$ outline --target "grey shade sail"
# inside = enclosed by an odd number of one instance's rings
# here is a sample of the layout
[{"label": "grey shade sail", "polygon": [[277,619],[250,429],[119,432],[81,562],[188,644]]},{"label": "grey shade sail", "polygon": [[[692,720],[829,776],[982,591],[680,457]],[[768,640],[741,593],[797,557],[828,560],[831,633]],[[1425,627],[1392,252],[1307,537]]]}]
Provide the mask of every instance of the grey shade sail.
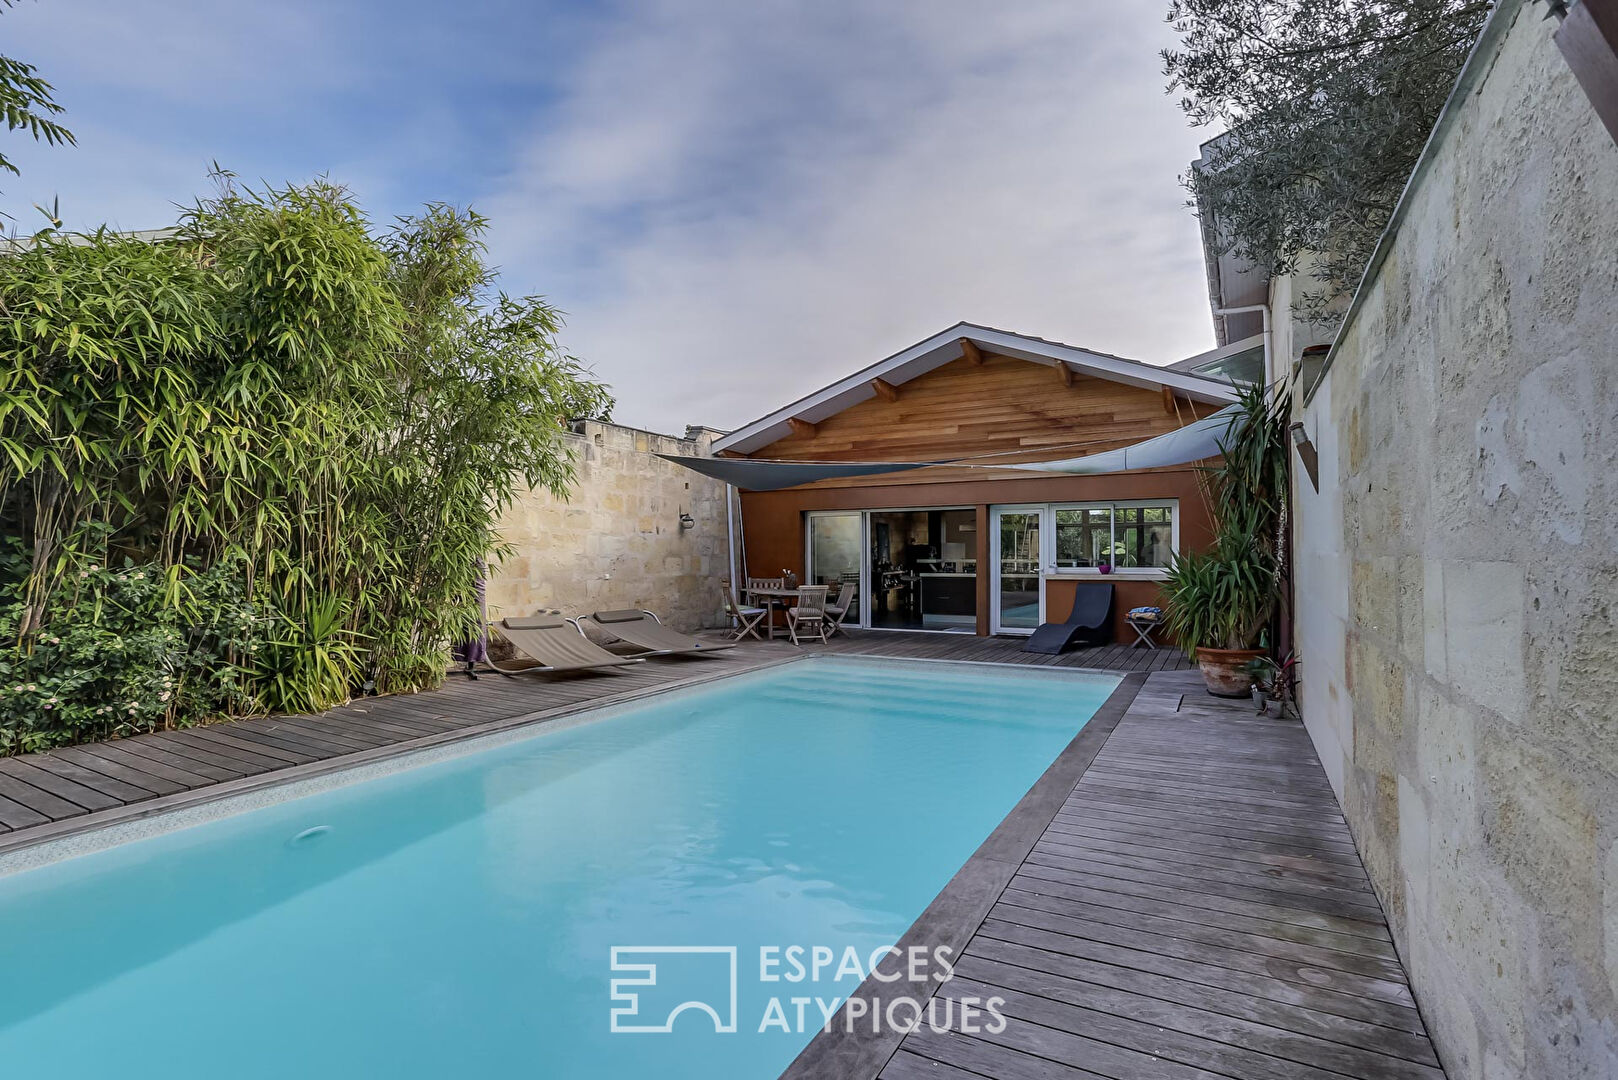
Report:
[{"label": "grey shade sail", "polygon": [[799,462],[687,456],[660,454],[662,458],[708,476],[747,490],[764,491],[782,489],[821,480],[896,472],[928,467],[938,462],[862,463],[854,462]]},{"label": "grey shade sail", "polygon": [[1231,406],[1172,432],[1119,449],[1086,456],[1047,462],[1029,463],[1001,466],[1008,469],[1067,474],[1097,474],[1180,465],[1218,456],[1222,453],[1221,442],[1238,432],[1245,423],[1245,416],[1238,406]]},{"label": "grey shade sail", "polygon": [[890,473],[941,465],[1065,474],[1100,474],[1185,464],[1221,455],[1221,442],[1240,430],[1246,419],[1239,406],[1231,406],[1172,432],[1112,451],[1046,462],[1002,464],[971,458],[896,463],[844,462],[806,462],[658,455],[662,458],[743,489],[759,491],[775,490],[830,479]]}]

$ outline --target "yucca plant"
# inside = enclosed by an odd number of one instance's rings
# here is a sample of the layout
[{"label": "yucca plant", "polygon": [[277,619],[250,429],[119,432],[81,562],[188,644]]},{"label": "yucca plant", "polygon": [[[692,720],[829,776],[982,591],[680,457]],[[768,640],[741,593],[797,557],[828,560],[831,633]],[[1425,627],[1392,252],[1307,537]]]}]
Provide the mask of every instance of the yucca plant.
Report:
[{"label": "yucca plant", "polygon": [[1203,472],[1215,518],[1216,540],[1208,551],[1180,553],[1173,559],[1164,584],[1166,626],[1194,660],[1199,649],[1247,650],[1255,646],[1272,616],[1280,590],[1288,476],[1286,426],[1290,413],[1290,395],[1284,388],[1275,393],[1258,384],[1241,389],[1235,418],[1221,442],[1222,458]]},{"label": "yucca plant", "polygon": [[1167,628],[1194,659],[1197,648],[1237,650],[1251,648],[1270,619],[1276,593],[1276,568],[1264,545],[1246,533],[1222,533],[1210,551],[1181,553],[1174,559],[1163,584]]},{"label": "yucca plant", "polygon": [[262,701],[271,712],[315,712],[328,707],[330,703],[346,699],[360,669],[364,654],[360,637],[345,627],[345,604],[339,596],[320,596],[303,609],[301,621],[281,616],[275,632],[261,650],[253,673]]}]

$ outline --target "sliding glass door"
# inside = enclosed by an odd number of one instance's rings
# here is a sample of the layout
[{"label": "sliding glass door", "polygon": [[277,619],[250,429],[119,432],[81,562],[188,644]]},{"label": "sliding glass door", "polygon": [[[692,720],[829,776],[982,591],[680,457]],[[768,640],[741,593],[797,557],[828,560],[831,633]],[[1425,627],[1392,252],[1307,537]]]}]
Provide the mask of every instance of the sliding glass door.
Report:
[{"label": "sliding glass door", "polygon": [[[863,598],[864,514],[859,511],[842,512],[816,512],[808,515],[806,564],[808,572],[807,584],[825,584],[832,587],[832,595],[840,599],[842,590],[852,587],[860,589],[859,594]],[[862,613],[851,613],[845,620],[845,626],[865,625]]]},{"label": "sliding glass door", "polygon": [[1165,574],[1179,548],[1178,503],[1174,499],[1005,506],[992,507],[992,540],[991,625],[994,633],[1026,634],[1045,621],[1045,582],[1053,577],[1074,580],[1157,580]]},{"label": "sliding glass door", "polygon": [[1029,634],[1041,623],[1043,610],[1041,522],[1046,509],[1039,506],[1023,507],[995,507],[992,513],[991,536],[991,558],[994,574],[991,586],[991,628],[994,633]]}]

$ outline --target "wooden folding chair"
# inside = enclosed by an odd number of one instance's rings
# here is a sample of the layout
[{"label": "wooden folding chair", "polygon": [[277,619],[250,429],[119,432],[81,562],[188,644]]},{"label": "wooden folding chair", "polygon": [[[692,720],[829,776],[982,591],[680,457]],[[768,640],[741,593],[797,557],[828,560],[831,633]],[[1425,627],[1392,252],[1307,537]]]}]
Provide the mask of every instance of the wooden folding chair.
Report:
[{"label": "wooden folding chair", "polygon": [[812,633],[818,636],[822,644],[828,640],[827,628],[826,603],[829,586],[823,585],[799,586],[796,605],[787,611],[789,633],[794,644],[800,644],[799,639],[800,630],[807,636]]},{"label": "wooden folding chair", "polygon": [[853,582],[844,582],[838,594],[836,603],[827,606],[826,611],[829,618],[828,637],[836,635],[842,628],[842,624],[851,612],[855,612],[856,622],[859,603],[858,591],[859,585],[857,577]]},{"label": "wooden folding chair", "polygon": [[733,640],[740,640],[749,635],[759,640],[765,640],[759,629],[764,619],[770,612],[767,607],[744,606],[739,603],[734,588],[728,578],[721,580],[725,613],[733,622]]}]

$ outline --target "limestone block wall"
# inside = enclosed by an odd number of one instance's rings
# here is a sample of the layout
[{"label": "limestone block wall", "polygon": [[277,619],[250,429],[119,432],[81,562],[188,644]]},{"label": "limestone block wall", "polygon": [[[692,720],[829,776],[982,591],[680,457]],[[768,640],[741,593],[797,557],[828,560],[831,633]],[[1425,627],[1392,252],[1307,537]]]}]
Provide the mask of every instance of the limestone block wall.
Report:
[{"label": "limestone block wall", "polygon": [[1324,383],[1300,414],[1321,456],[1321,493],[1297,478],[1296,571],[1304,717],[1337,788],[1449,1075],[1456,1080],[1538,1079],[1618,1076],[1618,152],[1555,48],[1543,8],[1507,1],[1500,10],[1507,29],[1410,194],[1409,212],[1341,338]]},{"label": "limestone block wall", "polygon": [[[568,500],[557,499],[544,490],[526,492],[507,512],[501,526],[502,537],[516,547],[513,555],[492,569],[487,592],[491,617],[553,609],[573,614],[616,608],[645,608],[656,612],[670,625],[687,631],[723,624],[719,580],[726,575],[728,544],[725,485],[658,458],[656,453],[706,454],[717,432],[692,428],[685,439],[594,421],[584,421],[569,440],[577,465],[577,482]],[[682,511],[695,519],[689,530],[679,526]]]}]

